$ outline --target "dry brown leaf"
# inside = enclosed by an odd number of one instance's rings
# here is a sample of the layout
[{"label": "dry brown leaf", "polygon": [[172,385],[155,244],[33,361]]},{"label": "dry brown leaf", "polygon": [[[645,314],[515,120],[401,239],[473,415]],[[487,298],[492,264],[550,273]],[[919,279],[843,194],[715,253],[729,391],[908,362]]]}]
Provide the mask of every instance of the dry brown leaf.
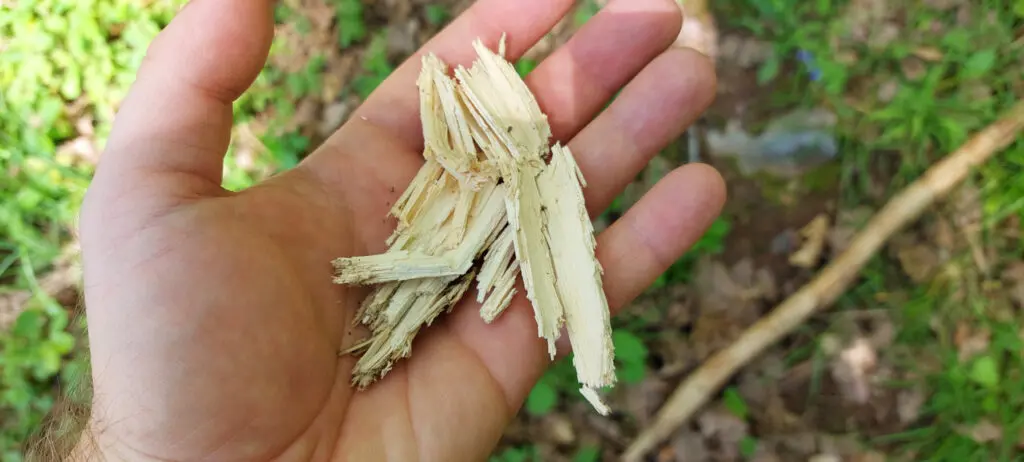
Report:
[{"label": "dry brown leaf", "polygon": [[860,404],[867,403],[871,395],[872,387],[872,374],[878,362],[877,354],[868,339],[859,338],[849,346],[842,350],[832,364],[832,376],[843,393],[844,398],[852,402]]},{"label": "dry brown leaf", "polygon": [[833,254],[839,254],[846,250],[850,242],[856,233],[864,226],[875,212],[869,207],[862,206],[849,209],[842,209],[837,212],[836,221],[829,231],[828,236],[828,242]]},{"label": "dry brown leaf", "polygon": [[564,414],[556,413],[552,413],[545,416],[541,422],[541,427],[546,435],[555,443],[561,445],[569,445],[576,441],[577,436],[572,423]]},{"label": "dry brown leaf", "polygon": [[919,283],[926,282],[934,275],[940,264],[940,259],[934,248],[928,245],[922,244],[916,244],[911,246],[900,248],[897,252],[897,257],[904,272],[914,281]]},{"label": "dry brown leaf", "polygon": [[1003,278],[1008,285],[1009,294],[1011,299],[1015,301],[1018,307],[1024,308],[1024,261],[1011,262],[1002,274]]},{"label": "dry brown leaf", "polygon": [[748,423],[735,415],[719,404],[706,410],[697,417],[697,424],[703,436],[717,442],[715,446],[717,459],[735,460],[739,455],[739,444],[749,433]]},{"label": "dry brown leaf", "polygon": [[958,358],[961,362],[965,362],[978,355],[987,351],[990,343],[991,333],[988,328],[983,327],[979,328],[975,328],[970,324],[966,322],[960,322],[957,326],[954,336],[954,344],[958,351]]},{"label": "dry brown leaf", "polygon": [[921,409],[927,398],[923,390],[918,387],[915,387],[902,390],[897,394],[897,413],[901,424],[906,425],[910,424],[916,421],[920,415]]},{"label": "dry brown leaf", "polygon": [[789,261],[791,265],[807,269],[817,266],[821,256],[825,241],[829,231],[829,217],[824,214],[820,214],[801,230],[804,242],[800,249],[790,256]]},{"label": "dry brown leaf", "polygon": [[926,61],[937,62],[942,61],[944,55],[941,50],[934,47],[923,46],[915,48],[912,52],[914,55]]},{"label": "dry brown leaf", "polygon": [[628,410],[629,415],[635,419],[640,426],[646,426],[657,411],[664,402],[671,390],[670,384],[665,380],[656,376],[648,376],[638,385],[624,388],[622,392],[625,396],[625,405]]},{"label": "dry brown leaf", "polygon": [[927,72],[927,68],[923,60],[915,57],[906,57],[901,63],[901,67],[904,77],[911,81],[917,81],[924,77],[925,73]]},{"label": "dry brown leaf", "polygon": [[711,453],[702,435],[692,431],[683,431],[674,436],[670,443],[659,457],[659,461],[670,462],[705,462],[711,460]]},{"label": "dry brown leaf", "polygon": [[976,423],[970,426],[963,426],[958,428],[958,432],[969,437],[977,443],[987,443],[1001,440],[1003,436],[1003,428],[985,417]]},{"label": "dry brown leaf", "polygon": [[890,103],[896,96],[900,89],[900,84],[895,78],[891,78],[882,82],[878,87],[876,92],[876,96],[879,102],[884,103]]},{"label": "dry brown leaf", "polygon": [[862,453],[856,454],[851,458],[851,462],[886,462],[886,456],[882,453],[875,451],[868,451]]}]

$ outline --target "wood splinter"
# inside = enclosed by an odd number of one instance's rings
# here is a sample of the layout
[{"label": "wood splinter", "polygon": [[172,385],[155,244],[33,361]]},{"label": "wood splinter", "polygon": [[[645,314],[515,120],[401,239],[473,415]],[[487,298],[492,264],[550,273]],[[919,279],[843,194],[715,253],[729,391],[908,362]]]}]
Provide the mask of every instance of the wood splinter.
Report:
[{"label": "wood splinter", "polygon": [[355,319],[370,328],[371,336],[358,346],[365,351],[354,366],[352,382],[361,388],[384,376],[397,360],[410,355],[415,334],[444,311],[450,311],[475,281],[482,320],[490,324],[510,305],[516,293],[515,282],[521,276],[537,322],[538,335],[546,340],[551,358],[563,326],[567,329],[582,394],[602,415],[609,412],[596,391],[615,384],[609,308],[602,285],[602,270],[595,253],[596,241],[584,201],[585,180],[567,146],[550,146],[551,128],[531,92],[510,63],[503,58],[504,36],[495,54],[478,39],[472,44],[479,58],[469,69],[459,66],[451,77],[448,66],[431,53],[423,58],[418,85],[424,140],[424,165],[389,213],[399,221],[396,229],[386,242],[389,248],[384,254],[334,259],[335,284],[375,284]]}]

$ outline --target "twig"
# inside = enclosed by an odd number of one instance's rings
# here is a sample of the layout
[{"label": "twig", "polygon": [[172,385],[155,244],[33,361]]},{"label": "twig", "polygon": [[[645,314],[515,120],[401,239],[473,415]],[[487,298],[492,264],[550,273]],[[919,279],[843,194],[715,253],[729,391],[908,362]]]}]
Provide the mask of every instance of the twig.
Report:
[{"label": "twig", "polygon": [[932,167],[920,178],[891,199],[854,238],[848,249],[822,270],[818,276],[749,328],[731,345],[715,354],[686,379],[674,392],[658,414],[653,424],[642,432],[624,454],[625,461],[638,461],[684,423],[741,367],[801,324],[816,311],[833,303],[857,276],[860,270],[893,233],[914,220],[937,199],[945,195],[968,175],[970,171],[1016,140],[1017,135],[1024,127],[1024,101],[1020,101],[999,120],[971,138],[968,142]]}]

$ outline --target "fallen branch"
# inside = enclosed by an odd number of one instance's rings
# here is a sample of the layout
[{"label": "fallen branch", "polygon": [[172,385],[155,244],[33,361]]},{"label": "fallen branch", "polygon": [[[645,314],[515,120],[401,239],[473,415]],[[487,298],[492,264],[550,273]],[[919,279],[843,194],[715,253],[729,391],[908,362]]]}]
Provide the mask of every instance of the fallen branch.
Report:
[{"label": "fallen branch", "polygon": [[622,457],[627,461],[639,461],[685,422],[741,367],[800,325],[817,310],[831,305],[858,275],[859,271],[895,232],[914,220],[937,199],[945,195],[968,175],[970,171],[1016,140],[1018,134],[1024,127],[1024,100],[996,122],[977,134],[961,147],[928,170],[923,176],[891,199],[854,238],[849,248],[827,266],[810,282],[784,301],[769,314],[750,327],[731,345],[715,354],[686,379],[673,393],[659,412],[652,425],[642,431]]}]

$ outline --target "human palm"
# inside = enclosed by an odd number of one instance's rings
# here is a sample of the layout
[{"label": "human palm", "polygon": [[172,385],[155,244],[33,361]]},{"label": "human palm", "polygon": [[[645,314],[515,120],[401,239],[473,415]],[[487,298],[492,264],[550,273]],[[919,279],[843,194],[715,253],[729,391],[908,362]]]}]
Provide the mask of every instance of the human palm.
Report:
[{"label": "human palm", "polygon": [[[417,93],[418,54],[401,66],[324,145],[295,168],[246,191],[231,194],[220,188],[222,161],[229,140],[232,101],[252,82],[265,60],[272,33],[272,1],[193,0],[155,42],[121,111],[82,212],[81,228],[94,391],[93,412],[78,455],[105,454],[116,460],[479,460],[485,458],[547,364],[545,343],[538,338],[529,303],[521,296],[495,324],[485,325],[469,301],[419,334],[410,357],[364,392],[349,387],[352,357],[338,357],[337,350],[360,339],[350,322],[365,290],[331,284],[332,258],[381,252],[394,223],[385,215],[422,163]],[[559,140],[568,141],[588,182],[587,201],[592,213],[602,210],[660,148],[673,139],[709,104],[715,91],[712,64],[692,50],[667,49],[679,30],[681,15],[673,0],[614,0],[563,47],[552,54],[527,79]],[[614,310],[635,297],[697,238],[720,209],[724,196],[722,181],[711,168],[693,165],[669,173],[640,202],[598,238],[598,255],[605,269],[605,289]],[[507,32],[509,60],[518,57],[543,36],[572,5],[572,0],[480,0],[423,48],[454,64],[467,64],[474,58],[470,42],[478,37],[492,47]],[[624,85],[623,93],[604,110],[605,103]]]}]

